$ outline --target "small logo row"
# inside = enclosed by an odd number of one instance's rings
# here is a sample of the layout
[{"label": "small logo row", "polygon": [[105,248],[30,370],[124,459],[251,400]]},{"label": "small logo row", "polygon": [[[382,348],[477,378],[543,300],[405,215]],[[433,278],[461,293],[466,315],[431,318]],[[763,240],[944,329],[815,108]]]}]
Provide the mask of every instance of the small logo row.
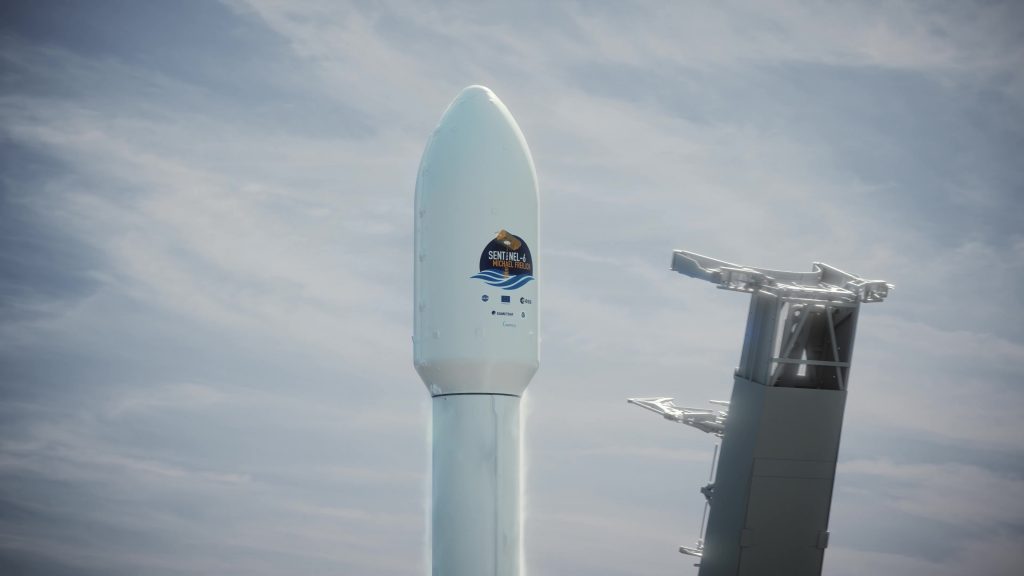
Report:
[{"label": "small logo row", "polygon": [[[501,295],[500,297],[502,303],[511,303],[511,296],[507,295]],[[519,300],[520,304],[532,304],[532,300],[524,297],[520,297]],[[490,299],[490,295],[485,294],[480,297],[483,302],[488,302]]]}]

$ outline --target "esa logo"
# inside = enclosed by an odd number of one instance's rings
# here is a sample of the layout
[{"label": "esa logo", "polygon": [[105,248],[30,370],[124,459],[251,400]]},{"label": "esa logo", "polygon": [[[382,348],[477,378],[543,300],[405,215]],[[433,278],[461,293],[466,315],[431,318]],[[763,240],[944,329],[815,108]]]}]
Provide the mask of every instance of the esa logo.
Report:
[{"label": "esa logo", "polygon": [[532,300],[528,298],[522,297],[520,299],[520,303],[523,304],[532,304]]}]

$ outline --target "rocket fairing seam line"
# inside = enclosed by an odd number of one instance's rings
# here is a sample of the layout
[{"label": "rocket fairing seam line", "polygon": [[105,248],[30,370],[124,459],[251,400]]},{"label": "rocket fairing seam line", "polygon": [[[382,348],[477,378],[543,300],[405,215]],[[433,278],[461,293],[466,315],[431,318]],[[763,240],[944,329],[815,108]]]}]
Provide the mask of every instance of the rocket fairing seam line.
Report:
[{"label": "rocket fairing seam line", "polygon": [[455,392],[451,393],[446,393],[434,395],[431,397],[436,398],[450,396],[505,396],[517,398],[521,398],[520,395],[506,393],[484,392]]}]

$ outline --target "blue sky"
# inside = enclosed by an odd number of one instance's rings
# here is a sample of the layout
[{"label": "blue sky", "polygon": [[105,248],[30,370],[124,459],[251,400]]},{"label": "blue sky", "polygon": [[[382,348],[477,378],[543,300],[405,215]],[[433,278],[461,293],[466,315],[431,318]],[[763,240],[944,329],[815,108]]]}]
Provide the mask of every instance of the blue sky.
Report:
[{"label": "blue sky", "polygon": [[898,285],[889,301],[862,309],[830,526],[824,574],[1018,574],[1024,563],[1024,307],[1024,73],[1024,9],[1012,2],[553,3],[239,2],[8,2],[0,6],[0,572],[15,574],[416,574],[426,572],[429,397],[411,365],[412,200],[419,155],[447,103],[467,84],[487,84],[510,106],[531,145],[541,187],[542,364],[526,399],[526,565],[528,574],[695,574],[675,549],[697,537],[711,440],[625,404],[625,397],[665,395],[692,406],[728,396],[742,336],[746,299],[668,272],[671,249],[681,248],[751,265],[802,270],[817,260]]}]

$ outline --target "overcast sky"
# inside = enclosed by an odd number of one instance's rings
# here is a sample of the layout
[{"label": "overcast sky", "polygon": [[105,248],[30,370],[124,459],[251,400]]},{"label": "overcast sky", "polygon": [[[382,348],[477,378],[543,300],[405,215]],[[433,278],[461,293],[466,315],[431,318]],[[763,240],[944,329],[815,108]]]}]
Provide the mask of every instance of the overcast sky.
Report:
[{"label": "overcast sky", "polygon": [[486,84],[510,107],[531,146],[541,187],[542,365],[526,396],[526,574],[664,575],[697,573],[676,548],[696,539],[713,440],[624,403],[629,396],[673,396],[685,406],[730,396],[748,298],[669,272],[670,250],[680,248],[754,266],[807,270],[814,260],[898,285],[890,300],[862,308],[831,518],[824,574],[1018,575],[1024,561],[1024,10],[1016,2],[641,2],[616,4],[528,1],[494,4],[436,2],[125,1],[0,3],[0,573],[16,575],[401,575],[427,572],[430,398],[411,365],[412,205],[418,158],[445,106],[466,84]]}]

